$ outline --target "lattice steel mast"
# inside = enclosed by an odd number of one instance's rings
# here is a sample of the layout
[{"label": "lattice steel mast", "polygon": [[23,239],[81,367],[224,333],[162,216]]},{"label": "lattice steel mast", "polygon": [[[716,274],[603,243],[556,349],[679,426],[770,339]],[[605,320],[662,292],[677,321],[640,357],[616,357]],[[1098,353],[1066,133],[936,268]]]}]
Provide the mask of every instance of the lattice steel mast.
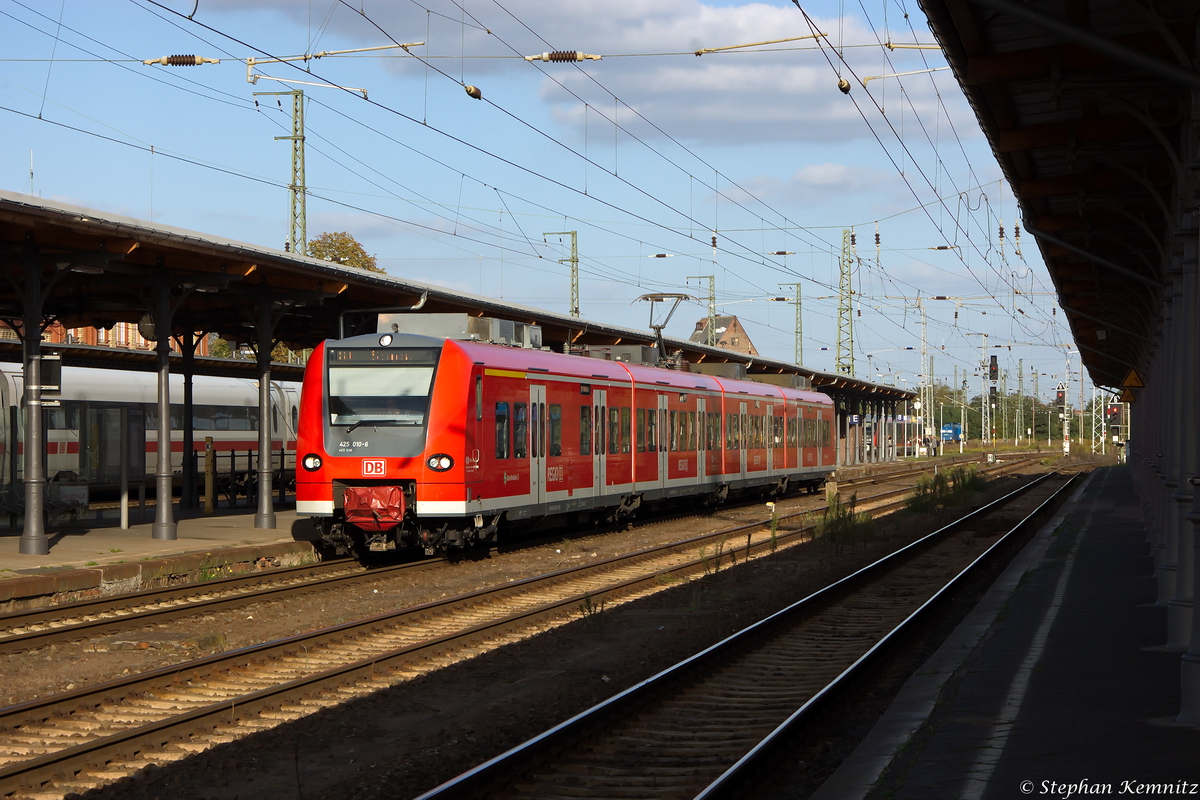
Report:
[{"label": "lattice steel mast", "polygon": [[842,251],[840,267],[838,322],[835,372],[852,377],[855,373],[853,339],[853,316],[852,299],[853,295],[851,278],[854,261],[854,233],[849,229],[844,229],[842,239]]}]

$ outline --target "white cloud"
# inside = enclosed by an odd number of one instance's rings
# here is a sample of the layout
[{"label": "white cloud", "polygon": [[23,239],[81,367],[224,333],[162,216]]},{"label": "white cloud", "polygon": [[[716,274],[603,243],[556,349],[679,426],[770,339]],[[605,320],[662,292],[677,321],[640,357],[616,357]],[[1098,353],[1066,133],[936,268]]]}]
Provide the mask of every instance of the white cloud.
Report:
[{"label": "white cloud", "polygon": [[[537,0],[512,0],[501,5],[463,2],[466,12],[447,0],[433,0],[431,16],[413,3],[364,2],[366,16],[398,41],[428,40],[415,54],[437,56],[431,63],[457,79],[479,84],[489,98],[488,81],[543,71],[539,93],[559,123],[582,135],[585,103],[592,108],[588,125],[607,126],[598,114],[613,116],[612,92],[622,101],[621,122],[639,137],[661,138],[661,133],[634,118],[633,109],[678,140],[730,144],[799,141],[834,142],[871,135],[851,100],[836,89],[837,75],[819,50],[785,50],[774,53],[711,53],[698,58],[691,54],[696,49],[811,35],[807,21],[789,1],[711,7],[697,0],[615,0],[599,5],[576,0],[548,3]],[[885,62],[881,48],[844,50],[859,77],[924,68],[923,54],[935,67],[943,64],[939,53],[895,50]],[[348,46],[373,46],[389,41],[364,16],[338,4],[324,37],[313,48],[330,47],[334,37]],[[282,0],[207,0],[204,7],[233,9],[270,8],[311,29],[308,6]],[[873,43],[876,34],[852,15],[840,23],[834,19],[815,19],[816,25],[836,42]],[[569,64],[527,63],[518,57],[556,49],[609,55],[603,62],[585,62],[578,68]],[[904,83],[918,113],[928,115],[935,109],[934,89],[927,76],[913,76]],[[851,90],[873,125],[884,126],[861,85]],[[397,58],[392,68],[411,73],[427,69],[417,59]],[[811,40],[772,47],[813,47]],[[669,54],[685,54],[618,58],[626,54]],[[877,97],[883,90],[882,81],[871,86]]]},{"label": "white cloud", "polygon": [[898,196],[906,199],[902,205],[910,205],[911,196],[896,173],[872,168],[831,163],[805,165],[785,180],[769,176],[759,176],[741,181],[740,185],[751,195],[769,204],[791,204],[808,207],[820,205],[834,195],[844,199],[852,195],[873,196]]}]

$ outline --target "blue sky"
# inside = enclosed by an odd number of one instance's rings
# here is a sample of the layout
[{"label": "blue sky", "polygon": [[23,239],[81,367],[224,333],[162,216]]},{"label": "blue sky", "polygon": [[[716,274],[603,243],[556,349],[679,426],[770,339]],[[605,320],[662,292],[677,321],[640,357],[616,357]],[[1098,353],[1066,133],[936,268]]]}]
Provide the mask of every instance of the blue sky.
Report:
[{"label": "blue sky", "polygon": [[[543,232],[578,230],[583,317],[644,329],[649,309],[634,298],[650,292],[687,292],[704,300],[708,285],[687,276],[714,275],[720,312],[738,314],[764,356],[792,359],[795,309],[767,298],[793,295],[778,285],[801,282],[805,365],[833,371],[842,229],[855,230],[855,346],[857,376],[914,387],[920,372],[920,297],[928,314],[928,340],[939,382],[967,373],[975,395],[982,333],[1016,391],[1018,362],[1037,372],[1043,397],[1063,375],[1070,340],[1033,238],[1012,239],[1017,207],[950,71],[880,77],[946,67],[939,51],[880,46],[934,42],[915,0],[801,3],[827,45],[809,39],[695,55],[696,50],[812,35],[810,23],[790,0],[750,3],[679,0],[612,0],[604,4],[523,0],[162,0],[0,0],[0,114],[3,118],[0,187],[280,248],[288,235],[290,155],[290,99],[253,94],[305,89],[308,234],[349,230],[391,274],[562,312],[568,311],[568,239]],[[257,84],[248,83],[246,60],[397,43],[421,46],[256,66]],[[141,60],[179,53],[222,59],[220,64],[186,68],[144,66]],[[691,303],[678,310],[667,332],[685,338],[707,309]],[[566,64],[524,60],[548,50],[578,50],[604,59]],[[365,88],[368,99],[345,89],[287,84],[270,77]],[[462,84],[478,86],[482,100],[469,98]],[[852,83],[849,96],[837,90],[839,76]]]}]

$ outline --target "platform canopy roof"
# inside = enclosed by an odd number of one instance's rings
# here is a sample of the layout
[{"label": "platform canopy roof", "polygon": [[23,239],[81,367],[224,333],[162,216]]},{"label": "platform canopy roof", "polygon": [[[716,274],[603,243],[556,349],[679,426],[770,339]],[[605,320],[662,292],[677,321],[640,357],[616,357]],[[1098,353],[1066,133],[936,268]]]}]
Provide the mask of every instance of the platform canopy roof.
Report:
[{"label": "platform canopy roof", "polygon": [[[1184,268],[1195,270],[1197,223],[1197,106],[1197,2],[1190,0],[918,0],[1020,203],[1027,231],[1037,239],[1087,369],[1096,385],[1118,387],[1131,368],[1144,369],[1153,348],[1164,300]],[[1185,251],[1184,237],[1194,240]]]},{"label": "platform canopy roof", "polygon": [[[571,345],[655,344],[652,333],[517,305],[295,254],[11,192],[0,191],[0,267],[7,279],[0,283],[0,320],[19,321],[24,313],[24,274],[35,263],[48,286],[44,317],[71,327],[108,327],[118,322],[139,322],[151,306],[150,293],[156,282],[167,282],[178,305],[172,333],[182,334],[184,328],[215,333],[235,342],[254,342],[255,309],[268,302],[278,319],[275,336],[293,349],[308,348],[325,339],[374,330],[376,312],[414,309],[412,313],[465,313],[541,325],[544,344],[556,349]],[[716,348],[681,339],[666,338],[665,345],[691,363],[733,362],[746,364],[749,372],[807,375],[815,386],[846,397],[898,400],[914,397],[911,391]],[[103,360],[103,354],[88,352],[88,358]]]}]

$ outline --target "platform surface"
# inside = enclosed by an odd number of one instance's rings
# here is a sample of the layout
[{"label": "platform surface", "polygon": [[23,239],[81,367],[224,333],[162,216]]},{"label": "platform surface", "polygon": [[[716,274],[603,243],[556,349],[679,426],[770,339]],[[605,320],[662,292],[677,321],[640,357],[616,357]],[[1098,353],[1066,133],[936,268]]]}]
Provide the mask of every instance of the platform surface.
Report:
[{"label": "platform surface", "polygon": [[1166,651],[1166,608],[1155,606],[1157,584],[1129,467],[1100,468],[1033,540],[938,652],[911,678],[874,730],[815,796],[817,800],[845,800],[868,797],[879,800],[999,800],[1003,798],[1044,797],[1200,795],[1200,730],[1174,724],[1180,701],[1180,653]]},{"label": "platform surface", "polygon": [[0,579],[41,572],[47,569],[76,568],[142,560],[218,549],[311,539],[312,526],[307,516],[298,516],[291,507],[276,511],[276,528],[255,528],[255,508],[222,509],[212,516],[176,511],[176,540],[158,540],[153,538],[154,507],[146,508],[145,523],[132,525],[126,530],[107,523],[92,525],[73,523],[47,526],[48,555],[21,554],[19,550],[21,530],[0,530]]}]

